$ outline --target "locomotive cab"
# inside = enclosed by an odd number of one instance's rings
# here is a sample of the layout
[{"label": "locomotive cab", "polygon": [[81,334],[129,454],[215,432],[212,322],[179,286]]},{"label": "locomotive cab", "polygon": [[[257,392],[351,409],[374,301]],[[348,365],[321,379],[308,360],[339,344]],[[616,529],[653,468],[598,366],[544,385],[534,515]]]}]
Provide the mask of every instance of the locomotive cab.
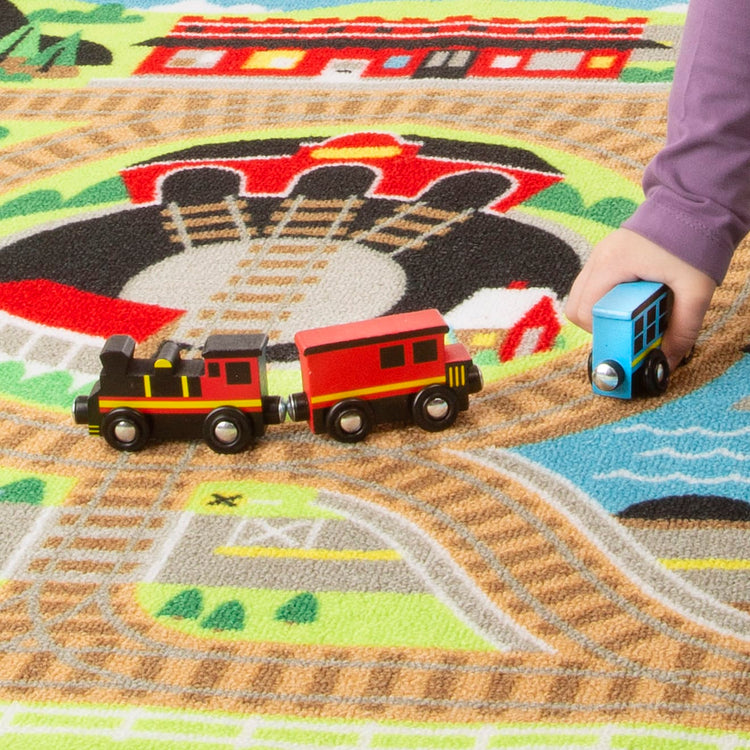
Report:
[{"label": "locomotive cab", "polygon": [[266,334],[215,334],[207,338],[203,351],[205,374],[202,381],[206,399],[216,406],[206,417],[202,430],[203,438],[212,449],[221,453],[236,453],[248,447],[255,436],[264,435],[266,424],[278,424],[284,421],[286,414],[286,405],[281,397],[267,394],[266,352],[267,338]]}]

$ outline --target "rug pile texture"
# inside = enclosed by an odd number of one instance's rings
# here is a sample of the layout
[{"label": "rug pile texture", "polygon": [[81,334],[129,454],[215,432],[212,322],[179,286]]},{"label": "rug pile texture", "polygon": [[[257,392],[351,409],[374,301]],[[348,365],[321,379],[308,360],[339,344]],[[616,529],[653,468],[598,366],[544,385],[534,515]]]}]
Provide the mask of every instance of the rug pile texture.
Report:
[{"label": "rug pile texture", "polygon": [[[258,4],[0,0],[0,747],[102,750],[357,748],[556,748],[725,750],[750,747],[750,245],[743,244],[715,297],[694,355],[659,397],[624,400],[594,396],[586,375],[591,338],[564,319],[564,299],[590,248],[637,208],[642,170],[664,141],[666,106],[687,7],[645,0],[605,3],[516,0],[287,0]],[[297,332],[436,308],[449,328],[429,346],[467,351],[484,380],[448,429],[422,429],[451,399],[420,407],[396,408],[361,441],[344,442],[272,410],[305,390]],[[229,348],[248,333],[266,334],[265,369],[251,375],[264,389],[265,422],[246,451],[214,451],[195,429],[195,383],[203,372],[201,398],[221,407],[209,377],[220,380]],[[131,368],[125,397],[151,403],[144,424],[154,433],[187,402],[184,439],[148,440],[142,450],[125,450],[142,424],[98,418],[80,407],[102,374],[103,366]],[[350,405],[382,387],[367,381],[367,346],[331,357],[336,396],[349,404],[337,423],[346,438],[357,415]],[[214,443],[226,446],[237,430],[224,410],[215,421]],[[226,389],[247,387],[241,367],[229,363]],[[388,368],[405,367],[389,338]],[[354,356],[352,383],[335,379]]]}]

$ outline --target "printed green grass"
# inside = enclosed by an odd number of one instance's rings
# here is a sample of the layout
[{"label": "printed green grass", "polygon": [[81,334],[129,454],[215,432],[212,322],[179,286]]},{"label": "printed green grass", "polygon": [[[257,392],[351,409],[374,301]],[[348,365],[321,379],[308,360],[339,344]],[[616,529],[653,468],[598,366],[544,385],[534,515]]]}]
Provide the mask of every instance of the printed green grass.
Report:
[{"label": "printed green grass", "polygon": [[143,609],[165,626],[192,636],[221,640],[348,646],[391,646],[461,650],[490,651],[494,648],[457,618],[448,607],[431,595],[415,594],[340,592],[312,592],[316,600],[315,618],[304,617],[304,611],[294,618],[279,616],[279,612],[303,592],[290,590],[242,589],[223,587],[200,587],[200,607],[190,598],[184,614],[172,615],[175,598],[192,588],[187,586],[168,584],[141,584],[138,588],[138,600]]},{"label": "printed green grass", "polygon": [[82,750],[183,750],[188,747],[198,750],[262,750],[281,747],[293,749],[369,747],[373,750],[412,750],[426,748],[432,750],[517,749],[610,750],[745,750],[750,749],[750,733],[697,729],[671,725],[515,723],[459,724],[412,722],[308,719],[289,716],[239,715],[216,712],[200,713],[144,707],[63,703],[57,704],[15,703],[0,704],[0,746],[5,750]]},{"label": "printed green grass", "polygon": [[0,466],[0,502],[21,503],[27,503],[31,505],[50,506],[62,505],[77,480],[73,478],[48,474],[32,473]]}]

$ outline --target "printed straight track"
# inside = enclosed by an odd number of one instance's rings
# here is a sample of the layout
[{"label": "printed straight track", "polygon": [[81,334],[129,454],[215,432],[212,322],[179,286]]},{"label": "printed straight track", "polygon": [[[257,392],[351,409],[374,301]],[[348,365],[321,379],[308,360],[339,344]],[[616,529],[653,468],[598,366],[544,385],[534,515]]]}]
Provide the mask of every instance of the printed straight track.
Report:
[{"label": "printed straight track", "polygon": [[[222,457],[197,444],[158,446],[137,455],[117,454],[72,425],[68,416],[4,402],[2,458],[16,469],[74,478],[76,482],[63,508],[53,509],[3,587],[0,605],[0,685],[6,697],[28,700],[73,699],[313,715],[370,717],[472,721],[579,719],[584,709],[588,720],[669,721],[704,726],[750,728],[750,642],[694,619],[644,591],[593,540],[517,476],[485,461],[486,453],[636,413],[640,404],[604,404],[590,395],[580,354],[574,353],[533,371],[487,387],[451,431],[434,435],[408,429],[378,432],[360,446],[345,446],[310,434],[302,424],[271,429],[254,450],[240,457]],[[201,640],[180,635],[147,617],[134,603],[135,584],[155,562],[192,489],[199,483],[239,477],[304,485],[341,496],[353,496],[403,516],[449,551],[472,582],[503,612],[549,647],[549,653],[445,652],[439,650],[325,647]],[[243,94],[189,94],[189,104],[166,92],[89,91],[68,95],[0,95],[6,117],[96,119],[97,125],[41,139],[17,155],[0,155],[0,181],[5,191],[48,174],[65,149],[68,165],[164,141],[176,134],[199,136],[304,116],[304,122],[367,121],[459,122],[480,131],[499,118],[498,98],[447,93],[330,95],[313,92],[294,98],[271,92],[260,114]],[[507,119],[496,128],[549,146],[562,143],[592,160],[616,160],[618,169],[632,177],[648,157],[642,138],[633,152],[618,132],[641,126],[652,135],[663,104],[663,95],[622,95],[605,107],[599,97],[570,99],[551,127],[543,96],[523,91],[502,99]],[[703,363],[676,379],[668,396],[675,399],[723,371],[738,355],[750,310],[746,247],[717,296],[698,355]],[[105,137],[101,117],[117,123]]]}]

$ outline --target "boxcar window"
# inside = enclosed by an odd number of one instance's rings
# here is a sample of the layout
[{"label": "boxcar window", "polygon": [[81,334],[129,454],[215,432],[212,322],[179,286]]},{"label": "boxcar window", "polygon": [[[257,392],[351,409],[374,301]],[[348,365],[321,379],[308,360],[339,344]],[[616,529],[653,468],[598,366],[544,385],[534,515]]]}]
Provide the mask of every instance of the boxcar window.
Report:
[{"label": "boxcar window", "polygon": [[415,364],[426,363],[436,361],[438,358],[438,354],[437,339],[427,339],[429,340],[420,341],[413,343],[413,359]]},{"label": "boxcar window", "polygon": [[643,350],[645,344],[644,337],[644,319],[641,315],[635,322],[633,340],[633,357],[637,356],[639,352]]},{"label": "boxcar window", "polygon": [[652,344],[659,336],[664,325],[664,320],[667,310],[663,300],[657,300],[634,321],[633,342],[633,355],[637,356]]},{"label": "boxcar window", "polygon": [[405,350],[403,345],[394,345],[390,346],[386,346],[380,349],[380,360],[381,368],[385,369],[403,366],[405,363]]},{"label": "boxcar window", "polygon": [[220,377],[221,372],[219,362],[208,362],[208,376],[212,378]]},{"label": "boxcar window", "polygon": [[668,312],[669,312],[668,306],[665,298],[660,304],[659,315],[659,329],[662,334],[666,328]]},{"label": "boxcar window", "polygon": [[648,328],[646,336],[646,345],[650,344],[657,339],[658,335],[657,318],[657,313],[656,306],[653,306],[648,312]]},{"label": "boxcar window", "polygon": [[242,361],[243,362],[227,362],[226,367],[227,383],[231,385],[247,384],[251,384],[251,374],[250,363]]}]

